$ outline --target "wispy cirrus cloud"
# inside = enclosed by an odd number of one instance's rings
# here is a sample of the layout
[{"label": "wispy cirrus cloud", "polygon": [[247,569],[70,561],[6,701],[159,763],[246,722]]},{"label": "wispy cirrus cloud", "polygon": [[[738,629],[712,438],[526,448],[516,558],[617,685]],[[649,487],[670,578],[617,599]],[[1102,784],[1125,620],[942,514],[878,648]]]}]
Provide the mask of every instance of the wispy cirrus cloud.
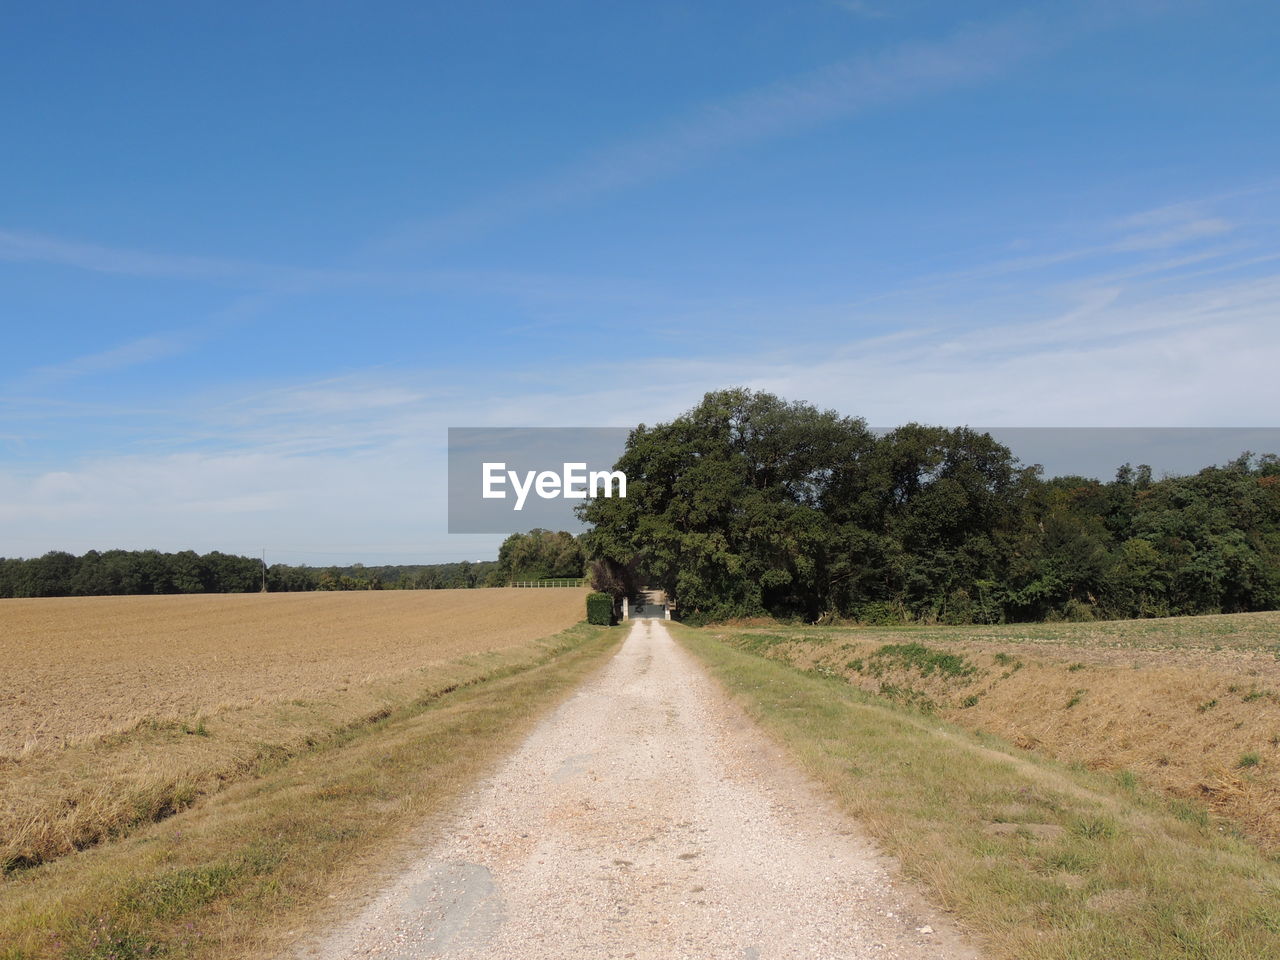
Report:
[{"label": "wispy cirrus cloud", "polygon": [[[1091,270],[1102,260],[1108,281],[1167,271],[1257,249],[1258,243],[1272,243],[1271,237],[1236,240],[1245,225],[1236,217],[1218,212],[1220,205],[1242,198],[1255,198],[1280,192],[1280,183],[1266,183],[1235,192],[1164,205],[1089,225],[1077,244],[1063,247],[1053,243],[1044,250],[982,261],[957,269],[916,277],[911,282],[912,291],[951,288],[962,283],[1045,273],[1063,268]],[[1259,257],[1251,253],[1214,268],[1219,270],[1271,260],[1269,251]],[[1060,233],[1080,234],[1079,226],[1055,225],[1044,232],[1055,241]],[[876,296],[877,300],[902,291],[886,291]]]},{"label": "wispy cirrus cloud", "polygon": [[0,229],[0,259],[15,262],[56,264],[101,273],[133,276],[217,280],[235,279],[256,281],[294,279],[309,276],[310,272],[227,259],[139,250],[69,240],[40,234]]},{"label": "wispy cirrus cloud", "polygon": [[1204,218],[1176,224],[1172,224],[1163,229],[1145,231],[1127,236],[1116,243],[1115,249],[1121,251],[1154,250],[1177,246],[1189,241],[1218,236],[1232,231],[1232,224],[1223,218]]},{"label": "wispy cirrus cloud", "polygon": [[75,355],[55,363],[36,366],[6,383],[0,383],[0,401],[26,393],[35,393],[85,377],[113,373],[175,357],[197,348],[204,342],[253,318],[273,303],[277,293],[247,293],[237,297],[224,307],[208,314],[200,320],[164,331],[133,338],[99,350]]},{"label": "wispy cirrus cloud", "polygon": [[1001,74],[1027,58],[1052,47],[1059,40],[1045,23],[1030,17],[1020,17],[964,28],[941,40],[903,44],[876,55],[853,57],[782,81],[707,104],[667,124],[596,151],[541,180],[515,187],[436,219],[409,225],[377,245],[378,249],[410,244],[443,245],[486,232],[504,223],[682,172],[723,152],[794,134],[870,110],[976,82]]},{"label": "wispy cirrus cloud", "polygon": [[[356,248],[359,255],[409,244],[446,245],[516,219],[675,174],[730,150],[794,134],[865,111],[993,77],[1059,42],[1061,30],[1028,15],[964,28],[940,40],[905,43],[877,54],[850,58],[781,81],[706,104],[663,125],[596,150],[540,180],[489,193],[488,198],[434,219],[415,223]],[[11,229],[0,229],[0,260],[61,265],[107,274],[242,282],[283,288],[338,283],[434,283],[449,278],[430,274],[287,266],[218,257],[140,250],[68,239]]]},{"label": "wispy cirrus cloud", "polygon": [[572,276],[496,268],[386,269],[352,269],[324,266],[292,266],[118,247],[76,240],[0,229],[0,261],[54,265],[91,272],[145,278],[233,281],[251,291],[234,300],[213,317],[242,313],[274,296],[280,298],[339,287],[367,288],[382,292],[413,293],[441,291],[448,293],[482,293],[531,302],[551,302],[569,300],[625,301],[636,296],[637,284],[626,277]]},{"label": "wispy cirrus cloud", "polygon": [[[534,215],[681,173],[726,152],[790,136],[878,109],[976,84],[1006,74],[1031,58],[1048,54],[1084,34],[1162,13],[1161,5],[1142,0],[1089,0],[1056,10],[1028,11],[996,20],[970,23],[939,39],[906,42],[875,54],[859,55],[706,104],[657,127],[589,153],[540,179],[488,193],[485,198],[440,216],[407,225],[369,246],[375,252],[407,246],[445,247]],[[887,7],[869,0],[834,0],[850,12],[870,19],[888,15]]]},{"label": "wispy cirrus cloud", "polygon": [[84,376],[113,372],[171,357],[186,351],[192,343],[193,335],[181,333],[140,337],[97,352],[79,355],[57,364],[38,367],[28,372],[13,386],[18,389],[37,389],[56,385]]},{"label": "wispy cirrus cloud", "polygon": [[[1057,287],[1078,304],[1063,311],[1059,323],[1072,322],[1093,303],[1116,301],[1137,282],[1191,281],[1197,278],[1270,264],[1280,255],[1254,241],[1218,243],[1233,236],[1240,224],[1217,209],[1236,195],[1195,199],[1128,214],[1095,225],[1087,242],[1077,246],[978,264],[956,271],[918,276],[901,286],[870,293],[853,302],[824,304],[778,303],[709,296],[682,297],[627,278],[569,278],[484,271],[420,271],[417,282],[445,289],[485,289],[505,297],[561,304],[611,304],[614,309],[641,310],[646,324],[657,331],[672,325],[686,330],[706,329],[712,337],[730,315],[739,330],[756,316],[772,331],[778,310],[796,318],[808,317],[812,335],[825,328],[843,327],[850,316],[899,326],[907,303],[942,327],[967,323],[963,310],[947,325],[932,304],[963,301],[981,304],[990,300],[989,282],[999,281],[1007,291],[1014,277],[1031,303],[1048,299]],[[227,324],[233,326],[276,301],[271,293],[241,298],[208,322],[182,330],[151,335],[35,369],[8,386],[36,390],[88,376],[110,373],[172,358],[194,348]],[[286,396],[264,396],[262,403],[288,418],[294,405],[305,411],[308,404],[295,391]],[[360,408],[367,398],[330,396],[328,384],[313,396],[320,402],[332,402],[334,410]],[[420,397],[391,392],[376,401],[402,405]],[[1275,192],[1280,186],[1273,184],[1241,192],[1253,203],[1259,194]]]},{"label": "wispy cirrus cloud", "polygon": [[1194,201],[1163,206],[1131,215],[1120,220],[1116,227],[1124,234],[1111,246],[1118,251],[1133,251],[1156,250],[1179,246],[1189,242],[1222,235],[1232,231],[1236,225],[1225,218],[1211,214],[1209,201]]},{"label": "wispy cirrus cloud", "polygon": [[260,292],[265,291],[285,295],[343,286],[409,287],[441,282],[447,278],[422,271],[412,272],[345,268],[341,266],[303,266],[117,246],[23,231],[0,229],[0,261],[61,266],[95,273],[150,279],[172,279],[215,282]]}]

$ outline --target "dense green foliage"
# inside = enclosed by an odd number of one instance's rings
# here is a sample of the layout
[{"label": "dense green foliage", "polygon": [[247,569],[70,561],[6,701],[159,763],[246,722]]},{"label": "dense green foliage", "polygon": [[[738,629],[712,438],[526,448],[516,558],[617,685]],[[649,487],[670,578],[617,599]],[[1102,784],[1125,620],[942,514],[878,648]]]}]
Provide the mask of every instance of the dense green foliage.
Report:
[{"label": "dense green foliage", "polygon": [[613,597],[606,593],[598,592],[592,592],[586,596],[586,618],[588,623],[595,625],[611,625],[613,621],[614,602]]},{"label": "dense green foliage", "polygon": [[[263,566],[260,559],[214,552],[201,555],[189,550],[177,552],[109,550],[90,551],[80,557],[56,550],[35,559],[0,558],[0,598],[145,594],[224,593],[256,592],[263,588]],[[432,564],[367,566],[361,564],[321,567],[274,564],[266,569],[266,587],[271,592],[325,590],[471,588],[483,586],[502,586],[514,580],[582,577],[586,566],[581,542],[569,532],[538,529],[509,536],[500,547],[499,560]]]},{"label": "dense green foliage", "polygon": [[500,548],[496,567],[489,572],[487,583],[491,586],[501,586],[516,581],[526,581],[559,578],[578,578],[584,576],[585,562],[582,546],[578,538],[567,532],[536,528],[526,533],[515,533],[506,538]]},{"label": "dense green foliage", "polygon": [[1173,615],[1273,609],[1280,605],[1280,459],[1250,456],[1185,477],[1152,478],[1149,469],[1122,467],[1111,483],[1078,477],[1042,478],[1037,468],[1025,467],[987,433],[910,424],[878,437],[860,420],[760,393],[736,389],[708,394],[696,408],[666,424],[635,428],[617,465],[628,476],[628,498],[590,499],[580,511],[594,529],[585,537],[593,567],[636,572],[645,583],[667,590],[685,619],[702,620],[761,615],[817,620],[841,617],[881,623],[910,621],[987,622]]},{"label": "dense green foliage", "polygon": [[[0,559],[0,597],[35,597],[146,594],[222,593],[256,592],[263,587],[263,566],[260,559],[214,552],[202,555],[189,551],[177,552],[108,550],[103,552],[91,551],[79,557],[57,550],[32,559]],[[428,565],[315,567],[274,564],[266,570],[266,587],[271,591],[461,588],[480,586],[496,564],[492,561],[466,562]]]}]

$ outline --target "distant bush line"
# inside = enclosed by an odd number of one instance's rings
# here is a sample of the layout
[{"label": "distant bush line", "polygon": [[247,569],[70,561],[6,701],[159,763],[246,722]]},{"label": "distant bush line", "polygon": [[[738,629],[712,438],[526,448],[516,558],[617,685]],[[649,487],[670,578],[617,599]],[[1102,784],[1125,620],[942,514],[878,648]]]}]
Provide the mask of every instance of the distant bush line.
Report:
[{"label": "distant bush line", "polygon": [[[63,551],[53,551],[34,559],[0,559],[0,598],[259,592],[263,585],[263,565],[261,559],[216,552],[201,555],[189,550],[177,552],[109,550],[88,552],[79,557]],[[266,569],[266,588],[272,592],[335,590],[472,588],[482,586],[498,565],[495,561],[461,562],[439,564],[366,566],[362,565],[317,567],[274,564]]]},{"label": "distant bush line", "polygon": [[583,537],[597,588],[625,594],[639,584],[664,589],[690,623],[760,615],[817,622],[843,619],[878,624],[913,622],[976,623],[1111,619],[1280,609],[1280,458],[1248,454],[1187,476],[1154,478],[1149,467],[1122,465],[1111,482],[1076,476],[1046,478],[988,435],[971,429],[909,424],[879,436],[861,420],[747,389],[709,393],[697,407],[667,423],[635,428],[617,465],[628,477],[628,498],[588,500],[578,511],[593,528]]}]

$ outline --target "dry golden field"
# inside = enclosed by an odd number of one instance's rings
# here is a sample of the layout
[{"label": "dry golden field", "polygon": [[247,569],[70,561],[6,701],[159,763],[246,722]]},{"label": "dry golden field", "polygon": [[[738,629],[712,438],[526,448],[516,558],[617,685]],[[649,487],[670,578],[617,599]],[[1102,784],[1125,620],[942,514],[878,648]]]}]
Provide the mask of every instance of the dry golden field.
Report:
[{"label": "dry golden field", "polygon": [[997,735],[1021,748],[1134,779],[1233,820],[1268,851],[1280,850],[1280,612],[1097,623],[838,628],[725,627],[713,631],[737,645],[804,669],[839,676],[872,693],[936,713],[970,730]]},{"label": "dry golden field", "polygon": [[402,704],[539,651],[537,642],[583,619],[585,590],[484,589],[462,590],[0,600],[0,654],[4,681],[0,688],[0,864],[39,863],[181,808],[264,763],[297,752],[350,724],[373,719]]},{"label": "dry golden field", "polygon": [[356,687],[403,679],[436,662],[500,649],[552,634],[583,617],[583,592],[571,589],[537,590],[490,589],[476,590],[331,592],[192,596],[70,598],[0,601],[0,648],[6,681],[0,689],[0,754],[10,757],[123,731],[147,720],[179,720],[253,704],[330,695]]}]

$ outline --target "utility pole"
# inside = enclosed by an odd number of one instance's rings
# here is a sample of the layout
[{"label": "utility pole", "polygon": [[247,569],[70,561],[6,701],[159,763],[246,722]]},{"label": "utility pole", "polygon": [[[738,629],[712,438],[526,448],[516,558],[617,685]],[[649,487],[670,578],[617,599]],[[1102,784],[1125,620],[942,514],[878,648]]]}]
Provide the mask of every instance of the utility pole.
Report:
[{"label": "utility pole", "polygon": [[267,585],[266,581],[267,569],[265,562],[265,548],[262,549],[262,585],[261,592],[267,592]]}]

